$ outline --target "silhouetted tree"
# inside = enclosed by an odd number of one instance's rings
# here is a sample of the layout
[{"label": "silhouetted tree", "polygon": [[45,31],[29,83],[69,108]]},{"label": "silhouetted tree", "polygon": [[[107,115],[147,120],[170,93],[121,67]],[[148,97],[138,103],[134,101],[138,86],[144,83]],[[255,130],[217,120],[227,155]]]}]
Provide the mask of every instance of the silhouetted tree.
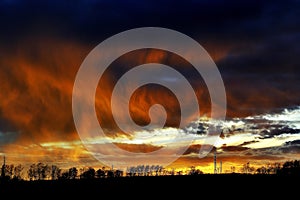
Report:
[{"label": "silhouetted tree", "polygon": [[109,170],[105,173],[107,174],[107,178],[111,178],[115,176],[114,171],[113,170]]},{"label": "silhouetted tree", "polygon": [[299,160],[296,160],[292,161],[287,161],[285,162],[280,170],[278,170],[278,174],[289,175],[300,175],[300,162]]},{"label": "silhouetted tree", "polygon": [[60,178],[59,177],[61,176],[61,170],[58,166],[54,165],[52,165],[50,171],[51,169],[51,178],[52,180],[56,180]]},{"label": "silhouetted tree", "polygon": [[47,178],[47,176],[48,178],[50,174],[50,170],[49,166],[43,163],[39,162],[37,165],[38,180],[43,180]]},{"label": "silhouetted tree", "polygon": [[1,179],[6,180],[12,179],[13,178],[14,166],[13,164],[9,165],[5,164],[3,164],[1,168]]},{"label": "silhouetted tree", "polygon": [[96,172],[96,177],[99,178],[105,178],[105,168],[100,169],[102,168],[98,169]]},{"label": "silhouetted tree", "polygon": [[6,165],[5,168],[5,176],[9,177],[9,179],[12,179],[13,177],[14,165],[12,164],[10,165]]},{"label": "silhouetted tree", "polygon": [[116,170],[114,173],[114,177],[119,177],[123,176],[123,171],[119,170]]},{"label": "silhouetted tree", "polygon": [[38,179],[37,166],[36,164],[31,164],[27,172],[29,180],[36,180]]},{"label": "silhouetted tree", "polygon": [[126,175],[129,176],[135,176],[136,174],[136,168],[132,166],[132,167],[127,168],[127,170]]},{"label": "silhouetted tree", "polygon": [[178,172],[177,170],[176,175],[182,175],[183,173],[183,171],[181,170],[179,171]]},{"label": "silhouetted tree", "polygon": [[274,174],[277,174],[281,167],[281,164],[277,162],[275,162],[274,165]]},{"label": "silhouetted tree", "polygon": [[148,165],[146,165],[144,171],[145,175],[144,173],[144,176],[149,176],[150,174],[150,166]]},{"label": "silhouetted tree", "polygon": [[248,163],[244,164],[242,168],[239,170],[243,173],[247,173],[246,174],[250,173],[251,174],[255,172],[255,168],[250,166],[250,165],[249,161]]},{"label": "silhouetted tree", "polygon": [[19,165],[18,165],[14,167],[14,172],[13,179],[17,180],[21,180],[22,179],[22,175],[21,175],[24,168],[20,163]]},{"label": "silhouetted tree", "polygon": [[257,174],[266,174],[267,172],[267,170],[265,166],[264,166],[257,168],[256,171]]},{"label": "silhouetted tree", "polygon": [[95,169],[91,167],[90,167],[86,169],[81,170],[84,171],[80,174],[80,178],[83,179],[91,179],[95,178]]},{"label": "silhouetted tree", "polygon": [[61,173],[61,176],[60,174],[59,179],[65,179],[63,180],[70,179],[76,179],[77,175],[78,175],[78,171],[76,167],[72,167],[67,170]]},{"label": "silhouetted tree", "polygon": [[69,169],[69,179],[76,179],[78,172],[77,168],[75,167],[73,167]]},{"label": "silhouetted tree", "polygon": [[49,166],[43,163],[39,162],[38,164],[34,164],[30,165],[30,166],[27,172],[29,180],[43,180],[49,177],[51,169],[50,170]]},{"label": "silhouetted tree", "polygon": [[204,173],[200,170],[198,169],[197,169],[193,166],[192,165],[189,173],[189,175],[199,175]]},{"label": "silhouetted tree", "polygon": [[138,176],[143,176],[144,174],[144,167],[145,169],[144,165],[138,165],[137,168],[137,172]]},{"label": "silhouetted tree", "polygon": [[156,175],[161,175],[161,174],[163,170],[163,166],[159,165],[157,165],[157,168]]},{"label": "silhouetted tree", "polygon": [[58,178],[60,179],[64,179],[63,180],[69,179],[69,171],[66,171],[60,174],[62,175]]}]

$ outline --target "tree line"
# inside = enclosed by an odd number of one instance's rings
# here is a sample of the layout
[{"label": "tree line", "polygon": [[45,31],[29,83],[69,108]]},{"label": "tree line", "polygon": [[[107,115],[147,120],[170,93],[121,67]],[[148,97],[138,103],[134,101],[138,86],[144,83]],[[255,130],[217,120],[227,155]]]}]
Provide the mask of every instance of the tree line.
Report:
[{"label": "tree line", "polygon": [[[1,180],[28,180],[32,181],[39,180],[49,180],[84,179],[107,178],[126,176],[153,176],[176,175],[181,175],[184,173],[182,171],[168,170],[159,165],[140,165],[136,166],[128,167],[125,172],[121,170],[106,169],[105,167],[97,169],[92,168],[94,167],[84,167],[80,168],[72,167],[68,169],[62,169],[56,165],[49,165],[44,163],[38,162],[30,165],[27,171],[24,171],[24,166],[20,164],[16,165],[10,164],[11,165],[3,164],[1,170]],[[240,169],[240,173],[255,174],[266,174],[289,175],[300,175],[300,160],[294,160],[290,161],[287,161],[282,164],[278,163],[269,164],[258,168],[251,167],[249,163],[244,164]],[[196,175],[203,174],[202,170],[197,169],[193,166],[191,166],[187,174],[188,175]]]},{"label": "tree line", "polygon": [[[77,179],[85,179],[104,178],[108,178],[126,176],[132,177],[133,176],[150,176],[173,175],[178,175],[181,173],[174,170],[168,170],[159,165],[141,165],[128,167],[126,170],[127,171],[108,169],[104,167],[97,169],[90,167],[86,167],[80,168],[72,167],[68,169],[62,169],[56,165],[49,165],[44,163],[38,162],[40,163],[34,163],[30,165],[27,171],[24,171],[24,167],[21,165],[9,165],[5,164],[2,166],[0,178],[6,180],[31,180],[29,181],[42,180]],[[190,175],[194,175],[202,173],[200,170],[197,170],[193,167],[191,167]]]},{"label": "tree line", "polygon": [[249,162],[245,164],[240,168],[240,172],[242,173],[253,174],[268,174],[287,175],[300,175],[300,160],[290,160],[292,161],[287,161],[282,164],[277,162],[256,168],[255,168],[252,166],[250,166]]},{"label": "tree line", "polygon": [[32,181],[39,180],[48,180],[69,179],[86,179],[99,178],[118,177],[122,176],[123,171],[117,170],[105,169],[105,167],[100,168],[96,170],[92,167],[87,167],[79,168],[73,167],[64,170],[56,165],[50,165],[40,162],[38,163],[34,163],[30,165],[27,171],[24,171],[24,167],[22,165],[18,165],[14,166],[13,164],[9,165],[3,165],[1,169],[1,179],[8,180],[28,180]]}]

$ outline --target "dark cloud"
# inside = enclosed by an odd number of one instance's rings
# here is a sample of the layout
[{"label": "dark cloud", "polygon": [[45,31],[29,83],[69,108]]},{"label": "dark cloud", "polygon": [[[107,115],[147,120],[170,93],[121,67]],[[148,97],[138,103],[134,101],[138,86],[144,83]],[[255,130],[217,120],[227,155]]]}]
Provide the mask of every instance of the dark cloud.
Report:
[{"label": "dark cloud", "polygon": [[194,154],[199,154],[200,149],[202,148],[204,149],[208,149],[212,151],[210,152],[214,152],[216,149],[216,147],[206,144],[200,145],[201,144],[196,144],[194,145],[190,145],[187,150],[183,153],[183,155]]},{"label": "dark cloud", "polygon": [[243,147],[243,146],[255,143],[260,142],[256,140],[251,140],[253,141],[246,141],[239,145],[237,146],[242,147]]},{"label": "dark cloud", "polygon": [[284,154],[291,154],[291,153],[295,154],[299,154],[300,152],[300,146],[298,145],[292,145],[287,147],[285,146],[280,148],[281,153]]},{"label": "dark cloud", "polygon": [[243,133],[245,131],[244,128],[238,127],[236,127],[233,125],[229,127],[223,127],[221,133],[220,137],[222,138],[229,137],[233,135]]},{"label": "dark cloud", "polygon": [[264,156],[278,157],[286,157],[286,159],[289,159],[289,156],[294,155],[292,156],[299,154],[300,152],[300,148],[299,141],[297,140],[295,140],[295,142],[292,141],[284,143],[283,145],[270,147],[264,148],[252,149],[251,148],[249,152],[253,155],[256,156],[260,156],[264,157]]},{"label": "dark cloud", "polygon": [[[298,56],[300,52],[300,49],[298,45],[300,41],[300,30],[298,30],[291,35],[288,34],[275,39],[266,39],[260,42],[256,42],[229,53],[224,58],[217,62],[217,64],[221,71],[227,88],[227,93],[230,98],[229,101],[234,103],[230,104],[230,109],[237,110],[245,109],[247,113],[271,110],[275,108],[286,107],[300,104],[298,92],[300,88],[299,70],[300,60],[299,62]],[[243,106],[240,108],[236,108],[237,103]]]},{"label": "dark cloud", "polygon": [[249,149],[251,148],[240,146],[228,146],[224,145],[220,148],[225,152],[239,152],[244,151]]},{"label": "dark cloud", "polygon": [[279,127],[267,129],[261,131],[260,134],[261,135],[260,138],[263,139],[270,138],[283,134],[296,134],[300,133],[300,129],[296,129],[286,126],[281,126],[283,127]]},{"label": "dark cloud", "polygon": [[283,143],[285,144],[280,147],[279,146],[279,150],[282,152],[280,153],[289,154],[287,153],[299,154],[300,152],[300,140],[292,140],[294,141],[290,141]]},{"label": "dark cloud", "polygon": [[284,144],[286,146],[296,145],[300,145],[300,140],[292,140],[294,141],[289,141]]},{"label": "dark cloud", "polygon": [[[225,124],[222,128],[223,139],[225,137],[229,137],[233,135],[248,133],[251,133],[258,136],[257,139],[266,139],[275,137],[284,134],[299,134],[300,130],[295,126],[297,122],[294,122],[293,119],[298,111],[299,107],[295,107],[288,109],[279,109],[275,112],[267,113],[244,118],[237,118],[227,121],[228,125]],[[255,140],[251,141],[247,141],[239,145],[244,146],[252,143],[259,142],[259,140]],[[292,117],[292,121],[286,121],[283,119],[291,119]]]}]

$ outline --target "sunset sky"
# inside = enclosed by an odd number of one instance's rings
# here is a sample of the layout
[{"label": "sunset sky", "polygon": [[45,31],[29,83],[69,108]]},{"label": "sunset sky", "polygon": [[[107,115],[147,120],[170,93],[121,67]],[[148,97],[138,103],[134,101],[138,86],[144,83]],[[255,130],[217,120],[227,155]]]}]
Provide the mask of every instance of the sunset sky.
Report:
[{"label": "sunset sky", "polygon": [[[157,49],[141,49],[122,55],[112,63],[99,82],[96,93],[95,106],[99,123],[105,130],[108,140],[99,137],[91,139],[90,145],[96,144],[105,147],[107,142],[116,144],[119,148],[132,152],[146,153],[155,151],[171,143],[170,148],[181,148],[185,142],[191,142],[185,153],[167,167],[180,169],[196,166],[206,172],[213,172],[213,151],[217,150],[217,159],[223,163],[223,171],[230,171],[232,166],[239,168],[246,163],[256,167],[286,160],[300,159],[300,31],[300,2],[296,0],[278,1],[174,1],[170,0],[162,1],[80,0],[74,1],[0,0],[0,156],[6,156],[7,163],[28,165],[36,162],[53,163],[63,168],[74,166],[88,166],[99,167],[105,165],[95,159],[82,143],[75,127],[72,112],[72,92],[76,75],[82,63],[91,50],[108,37],[130,29],[142,27],[162,27],[178,31],[192,38],[202,45],[216,64],[223,79],[227,98],[227,114],[225,120],[210,119],[211,104],[208,91],[202,78],[185,59],[175,54]],[[123,133],[117,126],[111,112],[110,97],[117,80],[131,68],[147,63],[161,63],[171,66],[183,74],[193,87],[200,106],[199,121],[193,121],[185,128],[178,128],[180,113],[178,101],[168,89],[157,85],[152,85],[139,88],[132,96],[129,109],[134,121],[140,125],[147,125],[150,120],[148,114],[149,108],[154,104],[162,104],[167,112],[166,126],[161,129]],[[216,139],[211,152],[203,158],[199,158],[199,149],[205,145],[206,138]],[[219,128],[223,131],[221,135],[206,136],[206,131],[199,131],[199,123],[206,127],[210,126]],[[109,157],[111,149],[105,149]]]}]

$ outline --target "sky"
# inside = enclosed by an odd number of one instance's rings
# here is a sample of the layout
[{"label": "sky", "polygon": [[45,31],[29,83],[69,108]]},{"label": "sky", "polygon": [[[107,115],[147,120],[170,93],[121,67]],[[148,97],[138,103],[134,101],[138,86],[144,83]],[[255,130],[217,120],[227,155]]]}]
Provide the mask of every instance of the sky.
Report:
[{"label": "sky", "polygon": [[[122,55],[111,64],[99,81],[95,98],[95,108],[98,120],[108,139],[97,137],[90,140],[89,147],[97,144],[97,148],[105,149],[108,156],[112,154],[105,144],[113,143],[123,150],[144,153],[153,152],[167,145],[172,149],[181,149],[187,141],[189,145],[178,159],[166,166],[179,169],[196,166],[206,172],[213,172],[213,151],[217,152],[218,161],[222,161],[224,171],[240,167],[247,162],[256,167],[293,159],[300,159],[300,92],[299,60],[300,50],[300,2],[296,0],[278,1],[158,1],[120,1],[116,0],[106,1],[87,0],[67,1],[40,1],[0,0],[0,155],[6,155],[8,163],[20,163],[26,165],[36,162],[54,163],[65,168],[73,166],[92,166],[97,167],[105,165],[95,158],[82,142],[74,123],[72,111],[72,94],[77,72],[87,55],[100,43],[112,35],[135,28],[146,27],[161,27],[175,30],[189,36],[200,44],[212,58],[221,74],[225,87],[227,104],[225,120],[210,119],[211,104],[208,91],[202,78],[184,58],[159,49],[142,49]],[[187,78],[195,91],[200,107],[199,119],[182,128],[178,127],[180,112],[178,101],[168,89],[157,85],[144,86],[136,90],[131,99],[129,109],[134,121],[140,125],[147,125],[150,119],[148,115],[149,108],[155,104],[161,104],[167,110],[167,120],[164,128],[144,131],[133,131],[126,133],[120,130],[115,122],[111,112],[110,98],[114,87],[119,78],[131,68],[145,63],[161,63],[172,66]],[[223,132],[219,135],[207,136],[207,127],[217,127]],[[212,151],[203,158],[199,158],[199,149],[208,145]],[[212,139],[216,143],[206,144],[208,138]],[[121,107],[120,116],[124,112]]]}]

